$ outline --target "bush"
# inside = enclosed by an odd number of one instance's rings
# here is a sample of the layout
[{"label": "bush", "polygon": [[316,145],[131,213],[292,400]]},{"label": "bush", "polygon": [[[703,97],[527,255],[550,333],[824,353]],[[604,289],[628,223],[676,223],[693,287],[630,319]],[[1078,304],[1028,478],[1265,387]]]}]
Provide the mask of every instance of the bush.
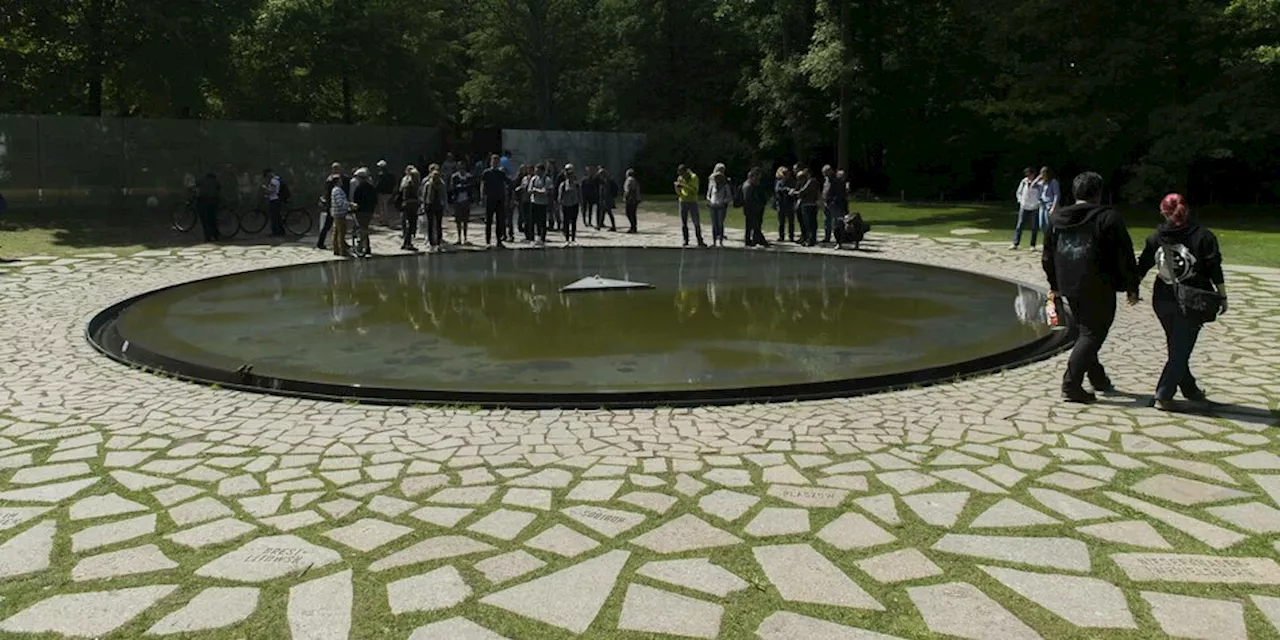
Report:
[{"label": "bush", "polygon": [[[674,178],[677,165],[686,164],[703,179],[710,174],[716,163],[726,163],[730,177],[744,180],[748,169],[753,162],[753,147],[736,134],[713,127],[701,122],[681,120],[658,123],[646,128],[646,144],[637,155],[634,165],[642,184],[655,186],[669,183]],[[664,190],[649,186],[646,191],[656,193]]]}]

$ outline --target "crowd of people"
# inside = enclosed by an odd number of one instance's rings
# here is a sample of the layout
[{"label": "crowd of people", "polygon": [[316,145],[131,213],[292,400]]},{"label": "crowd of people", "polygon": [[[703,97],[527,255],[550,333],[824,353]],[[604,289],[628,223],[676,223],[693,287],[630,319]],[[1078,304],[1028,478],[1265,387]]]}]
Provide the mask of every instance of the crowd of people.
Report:
[{"label": "crowd of people", "polygon": [[[615,212],[621,203],[628,233],[638,233],[637,213],[644,196],[633,168],[626,171],[621,184],[605,167],[560,165],[553,159],[539,163],[514,165],[510,152],[490,155],[488,163],[454,160],[452,153],[424,169],[409,164],[398,176],[382,161],[377,162],[375,173],[363,167],[348,176],[339,162],[332,165],[323,189],[324,220],[316,247],[326,250],[331,234],[335,255],[369,256],[369,227],[376,222],[401,229],[402,250],[417,251],[416,242],[425,238],[428,253],[446,250],[444,220],[452,217],[454,245],[471,246],[470,227],[474,206],[482,209],[486,248],[502,248],[518,239],[536,246],[546,246],[549,231],[561,234],[565,246],[577,245],[579,224],[598,230],[619,231]],[[681,164],[672,185],[680,207],[684,244],[690,243],[690,225],[698,246],[706,248],[699,204],[705,202],[711,216],[712,245],[725,246],[725,222],[730,208],[742,208],[747,229],[742,243],[750,248],[770,246],[763,229],[766,210],[771,203],[778,216],[777,241],[812,246],[818,245],[818,210],[824,211],[824,243],[857,246],[870,228],[849,206],[849,187],[843,172],[826,165],[819,175],[799,166],[778,168],[772,189],[765,185],[762,169],[753,166],[742,183],[730,178],[725,164],[716,164],[703,192],[698,174]],[[354,249],[346,240],[348,230],[356,236]]]}]

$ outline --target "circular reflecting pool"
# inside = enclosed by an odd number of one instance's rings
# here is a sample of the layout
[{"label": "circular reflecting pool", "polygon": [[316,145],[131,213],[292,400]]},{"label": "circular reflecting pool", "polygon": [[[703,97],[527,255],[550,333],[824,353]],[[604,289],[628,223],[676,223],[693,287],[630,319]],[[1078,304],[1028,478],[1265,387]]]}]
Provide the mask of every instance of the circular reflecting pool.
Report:
[{"label": "circular reflecting pool", "polygon": [[[1068,331],[1050,331],[1039,315],[1044,305],[1039,293],[1014,282],[922,265],[830,255],[730,250],[582,248],[539,251],[466,252],[306,264],[231,275],[183,284],[129,299],[99,314],[89,326],[89,339],[102,351],[122,361],[205,382],[315,397],[352,397],[383,402],[545,406],[660,405],[773,400],[843,395],[933,381],[1036,359],[1061,349],[1071,339]],[[565,287],[596,275],[647,288],[561,291]]]}]

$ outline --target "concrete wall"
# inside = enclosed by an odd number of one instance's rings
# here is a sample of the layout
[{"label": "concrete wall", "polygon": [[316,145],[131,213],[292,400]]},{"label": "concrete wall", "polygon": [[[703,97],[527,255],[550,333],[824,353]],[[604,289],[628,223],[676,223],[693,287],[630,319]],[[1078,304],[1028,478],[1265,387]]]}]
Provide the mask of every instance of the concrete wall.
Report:
[{"label": "concrete wall", "polygon": [[504,129],[502,133],[503,148],[512,151],[515,164],[540,162],[547,159],[554,159],[562,166],[566,163],[572,163],[579,167],[587,165],[602,166],[616,176],[622,176],[632,163],[646,141],[643,133],[520,130]]}]

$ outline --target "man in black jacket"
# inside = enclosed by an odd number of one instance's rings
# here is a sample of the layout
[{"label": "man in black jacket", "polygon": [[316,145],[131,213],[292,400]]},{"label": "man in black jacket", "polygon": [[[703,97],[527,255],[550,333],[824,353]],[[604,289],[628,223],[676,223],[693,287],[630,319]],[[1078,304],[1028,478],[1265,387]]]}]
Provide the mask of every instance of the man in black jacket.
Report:
[{"label": "man in black jacket", "polygon": [[769,245],[762,231],[764,213],[770,197],[770,193],[761,183],[761,177],[762,173],[760,167],[752,167],[748,173],[747,180],[741,185],[746,231],[744,244],[749,247],[753,246],[768,247]]},{"label": "man in black jacket", "polygon": [[1116,292],[1127,292],[1129,304],[1137,303],[1136,263],[1132,241],[1122,219],[1114,209],[1100,204],[1103,184],[1101,176],[1093,172],[1085,172],[1075,178],[1073,186],[1075,205],[1055,209],[1046,232],[1042,260],[1052,296],[1065,296],[1079,331],[1062,381],[1062,398],[1069,402],[1087,403],[1096,401],[1095,395],[1082,388],[1086,375],[1095,391],[1105,393],[1115,390],[1098,356],[1116,316]]},{"label": "man in black jacket", "polygon": [[383,226],[392,226],[391,217],[391,203],[399,181],[398,177],[389,170],[386,160],[378,160],[377,165],[376,191],[377,195],[376,215],[377,223]]},{"label": "man in black jacket", "polygon": [[356,171],[350,198],[357,206],[355,215],[358,226],[356,253],[358,257],[368,257],[372,255],[370,241],[370,229],[374,215],[379,203],[379,194],[368,169],[362,167]]}]

